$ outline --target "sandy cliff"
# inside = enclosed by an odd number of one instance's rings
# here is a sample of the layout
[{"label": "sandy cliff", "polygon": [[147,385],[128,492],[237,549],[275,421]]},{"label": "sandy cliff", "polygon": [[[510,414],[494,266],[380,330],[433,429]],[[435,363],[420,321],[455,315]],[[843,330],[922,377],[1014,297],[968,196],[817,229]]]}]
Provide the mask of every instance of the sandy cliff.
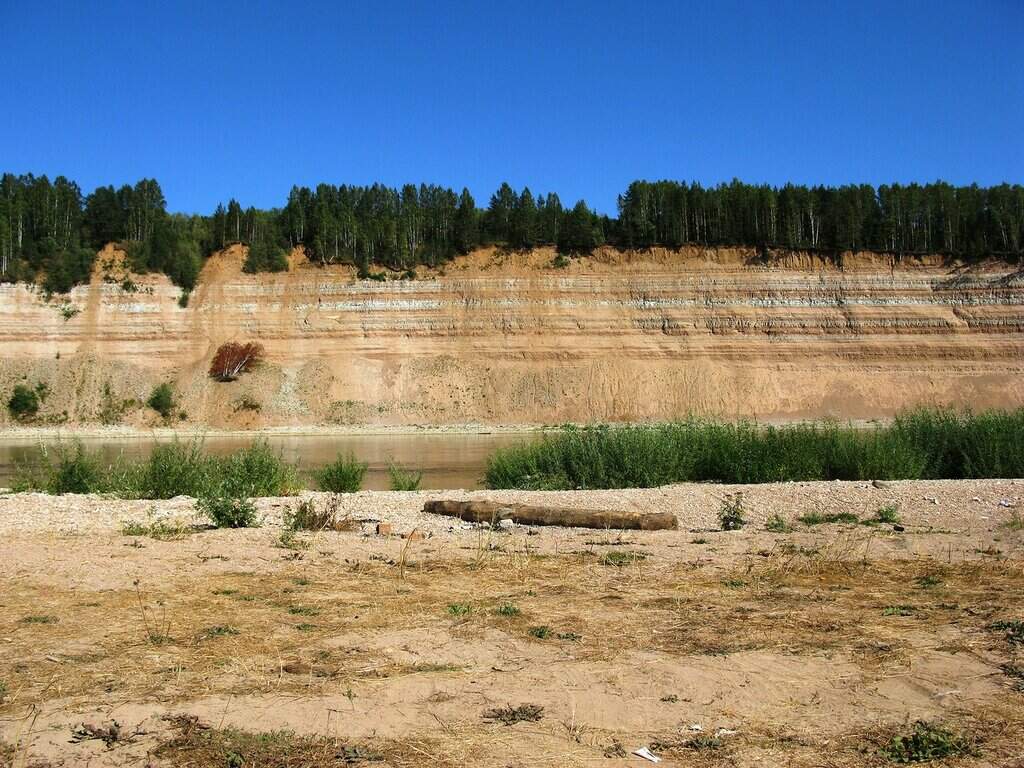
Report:
[{"label": "sandy cliff", "polygon": [[[777,253],[764,260],[753,250],[725,249],[619,253],[607,249],[558,270],[549,249],[521,255],[482,250],[412,281],[357,281],[350,267],[318,268],[295,252],[288,273],[252,276],[241,273],[244,250],[238,245],[210,258],[186,308],[179,306],[180,291],[161,276],[126,276],[115,248],[104,249],[91,284],[50,300],[25,285],[0,285],[0,392],[5,400],[15,381],[45,382],[50,389],[41,416],[78,422],[116,421],[143,426],[156,422],[154,413],[137,405],[159,381],[173,381],[189,422],[226,428],[297,424],[540,423],[671,418],[693,413],[780,419],[827,415],[870,419],[919,402],[1004,406],[1024,404],[1024,273],[1009,264],[945,265],[938,256],[895,263],[883,254],[844,254],[837,264],[806,253]],[[214,349],[228,340],[258,340],[267,348],[267,364],[233,384],[216,384],[205,375]]]}]

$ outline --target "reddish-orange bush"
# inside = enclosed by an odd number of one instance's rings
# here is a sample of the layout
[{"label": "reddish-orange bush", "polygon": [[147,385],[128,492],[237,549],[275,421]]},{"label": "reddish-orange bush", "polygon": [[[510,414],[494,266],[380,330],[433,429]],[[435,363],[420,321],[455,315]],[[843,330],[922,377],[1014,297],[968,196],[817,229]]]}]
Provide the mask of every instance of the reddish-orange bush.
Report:
[{"label": "reddish-orange bush", "polygon": [[257,364],[263,359],[264,349],[259,343],[253,342],[242,344],[234,342],[228,342],[219,347],[214,357],[208,374],[216,380],[224,382],[233,381],[244,372]]}]

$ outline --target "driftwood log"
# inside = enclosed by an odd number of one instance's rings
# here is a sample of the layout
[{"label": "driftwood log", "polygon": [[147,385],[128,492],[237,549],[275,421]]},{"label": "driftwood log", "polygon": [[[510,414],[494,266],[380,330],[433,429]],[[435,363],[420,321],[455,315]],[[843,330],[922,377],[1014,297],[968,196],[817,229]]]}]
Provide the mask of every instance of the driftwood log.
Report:
[{"label": "driftwood log", "polygon": [[675,516],[667,512],[643,513],[620,511],[579,509],[519,504],[507,504],[489,501],[467,501],[433,500],[425,503],[424,512],[455,517],[471,522],[497,524],[505,518],[518,524],[531,525],[547,525],[604,529],[658,530],[676,529],[678,524]]}]

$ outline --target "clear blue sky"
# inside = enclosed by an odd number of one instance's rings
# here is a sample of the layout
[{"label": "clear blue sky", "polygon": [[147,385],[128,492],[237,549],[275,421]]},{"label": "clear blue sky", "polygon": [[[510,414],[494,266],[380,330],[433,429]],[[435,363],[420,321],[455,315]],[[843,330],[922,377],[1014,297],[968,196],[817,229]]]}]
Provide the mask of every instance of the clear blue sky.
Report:
[{"label": "clear blue sky", "polygon": [[940,177],[955,183],[1024,182],[1024,4],[1023,0],[801,2],[512,2],[508,3],[390,2],[22,2],[0,0],[0,74],[4,93],[0,118],[0,170],[69,175],[85,189],[156,176],[173,211],[206,212],[231,196],[260,208],[282,205],[292,184],[424,181],[471,189],[481,206],[502,180],[540,192],[555,191],[569,204],[581,197],[603,212],[614,213],[616,196],[634,178],[816,183],[930,181]]}]

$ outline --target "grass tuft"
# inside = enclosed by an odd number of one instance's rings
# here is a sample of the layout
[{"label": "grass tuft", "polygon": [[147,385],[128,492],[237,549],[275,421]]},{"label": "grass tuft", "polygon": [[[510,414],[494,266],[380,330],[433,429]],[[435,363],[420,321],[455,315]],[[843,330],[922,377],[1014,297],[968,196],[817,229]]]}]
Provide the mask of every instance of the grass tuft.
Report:
[{"label": "grass tuft", "polygon": [[646,559],[647,555],[645,553],[627,550],[610,550],[602,555],[599,561],[602,565],[617,567],[622,567],[637,563]]},{"label": "grass tuft", "polygon": [[48,615],[29,615],[24,617],[20,621],[20,623],[27,624],[54,624],[58,622],[58,618],[56,616]]},{"label": "grass tuft", "polygon": [[536,722],[542,719],[544,707],[528,703],[514,707],[510,705],[485,711],[483,715],[484,719],[502,723],[508,727],[518,722]]},{"label": "grass tuft", "polygon": [[496,614],[507,617],[514,617],[520,615],[521,611],[516,605],[507,602],[498,606],[494,611]]},{"label": "grass tuft", "polygon": [[797,517],[798,521],[809,527],[824,524],[857,524],[861,521],[856,514],[845,512],[823,515],[817,512],[811,512]]},{"label": "grass tuft", "polygon": [[1007,642],[1013,645],[1024,645],[1024,621],[1018,620],[1000,620],[989,625],[991,630],[1004,632]]},{"label": "grass tuft", "polygon": [[390,481],[390,489],[393,491],[415,491],[419,490],[423,474],[422,472],[407,469],[394,464],[389,464],[388,469]]},{"label": "grass tuft", "polygon": [[340,513],[341,499],[336,495],[332,495],[321,506],[311,499],[303,500],[295,510],[286,512],[283,521],[286,528],[292,531],[351,531],[359,529],[359,522],[348,517],[342,517]]},{"label": "grass tuft", "polygon": [[335,461],[317,470],[313,474],[321,489],[336,493],[351,493],[358,492],[361,488],[368,465],[357,460],[351,453],[346,456],[339,455]]}]

